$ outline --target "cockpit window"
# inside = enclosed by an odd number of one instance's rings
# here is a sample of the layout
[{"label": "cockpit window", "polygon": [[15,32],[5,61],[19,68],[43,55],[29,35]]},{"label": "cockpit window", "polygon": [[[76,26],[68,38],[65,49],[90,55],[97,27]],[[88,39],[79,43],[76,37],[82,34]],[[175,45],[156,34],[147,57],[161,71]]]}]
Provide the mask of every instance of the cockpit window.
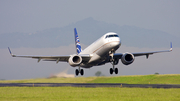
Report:
[{"label": "cockpit window", "polygon": [[120,37],[117,35],[107,35],[106,38],[115,37]]}]

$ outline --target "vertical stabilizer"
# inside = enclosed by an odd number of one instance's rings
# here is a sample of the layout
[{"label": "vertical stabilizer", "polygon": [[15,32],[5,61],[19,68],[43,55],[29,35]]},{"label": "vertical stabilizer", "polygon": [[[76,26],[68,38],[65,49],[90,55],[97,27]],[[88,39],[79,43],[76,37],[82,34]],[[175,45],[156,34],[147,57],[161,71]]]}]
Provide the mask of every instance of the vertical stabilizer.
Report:
[{"label": "vertical stabilizer", "polygon": [[77,54],[78,54],[82,51],[79,39],[76,28],[74,28],[75,40],[76,50],[77,48]]}]

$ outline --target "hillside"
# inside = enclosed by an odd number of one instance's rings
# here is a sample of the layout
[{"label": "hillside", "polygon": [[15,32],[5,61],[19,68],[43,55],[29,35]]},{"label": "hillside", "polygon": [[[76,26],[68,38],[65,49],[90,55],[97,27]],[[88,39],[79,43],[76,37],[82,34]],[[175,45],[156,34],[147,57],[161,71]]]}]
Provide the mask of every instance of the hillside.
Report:
[{"label": "hillside", "polygon": [[129,26],[127,25],[121,26],[100,21],[98,21],[92,18],[89,18],[70,24],[67,26],[59,28],[52,28],[40,31],[25,33],[17,32],[0,34],[0,48],[5,48],[9,47],[14,48],[26,47],[37,48],[51,48],[68,45],[74,43],[74,34],[73,29],[76,28],[79,34],[79,37],[82,44],[88,45],[90,44],[98,38],[108,32],[117,32],[120,37],[123,45],[137,47],[141,48],[142,47],[167,47],[169,46],[169,42],[171,42],[175,43],[176,47],[180,47],[180,44],[176,44],[176,43],[180,43],[179,37],[177,37],[165,32],[157,30],[140,28],[135,26]]}]

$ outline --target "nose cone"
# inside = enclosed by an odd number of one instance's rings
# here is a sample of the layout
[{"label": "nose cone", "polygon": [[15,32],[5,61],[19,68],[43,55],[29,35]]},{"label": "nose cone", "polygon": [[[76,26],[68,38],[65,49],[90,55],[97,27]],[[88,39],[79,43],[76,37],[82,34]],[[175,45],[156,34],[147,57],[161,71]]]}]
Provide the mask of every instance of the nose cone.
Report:
[{"label": "nose cone", "polygon": [[120,41],[115,41],[111,43],[111,46],[116,47],[116,46],[120,47],[121,43]]},{"label": "nose cone", "polygon": [[115,50],[116,50],[121,46],[121,42],[120,38],[117,38],[117,39],[111,42],[111,47]]},{"label": "nose cone", "polygon": [[119,46],[121,46],[121,39],[119,37]]},{"label": "nose cone", "polygon": [[120,47],[121,43],[120,37],[116,34],[118,33],[110,32],[106,34],[105,35],[104,40],[105,38],[105,43],[109,45],[109,48],[114,49],[116,49]]},{"label": "nose cone", "polygon": [[116,46],[118,45],[119,47],[121,45],[121,41],[119,37],[117,38],[116,39],[112,41],[112,44]]}]

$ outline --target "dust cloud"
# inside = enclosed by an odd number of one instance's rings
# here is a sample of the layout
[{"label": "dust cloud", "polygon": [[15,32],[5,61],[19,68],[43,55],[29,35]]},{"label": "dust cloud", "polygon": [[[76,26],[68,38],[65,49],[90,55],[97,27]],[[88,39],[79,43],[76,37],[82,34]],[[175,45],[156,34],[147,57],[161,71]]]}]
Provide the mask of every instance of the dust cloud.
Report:
[{"label": "dust cloud", "polygon": [[67,74],[67,73],[69,69],[68,67],[67,69],[59,73],[51,75],[50,78],[57,78],[61,77],[66,78],[74,78],[76,76],[73,74]]}]

